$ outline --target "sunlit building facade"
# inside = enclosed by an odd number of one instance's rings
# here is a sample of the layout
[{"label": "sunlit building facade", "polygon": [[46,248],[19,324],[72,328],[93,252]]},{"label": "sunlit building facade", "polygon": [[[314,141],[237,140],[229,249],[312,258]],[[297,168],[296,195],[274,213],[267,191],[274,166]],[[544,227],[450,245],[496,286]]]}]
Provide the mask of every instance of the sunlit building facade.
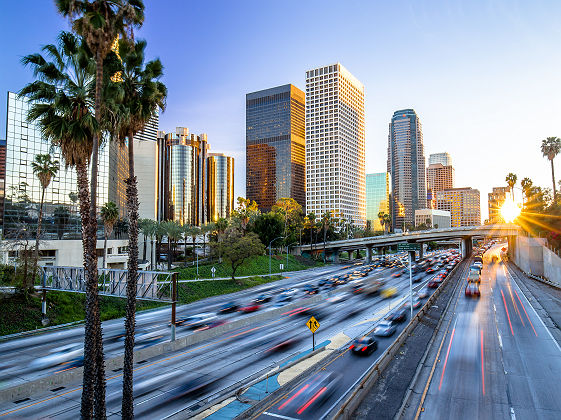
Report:
[{"label": "sunlit building facade", "polygon": [[215,153],[209,153],[207,160],[207,168],[208,172],[207,179],[208,184],[207,211],[209,222],[215,222],[220,218],[228,218],[234,208],[234,158],[223,154]]},{"label": "sunlit building facade", "polygon": [[157,186],[158,175],[157,171],[158,153],[158,146],[157,137],[159,121],[159,115],[156,113],[148,122],[142,131],[138,132],[134,137],[134,150],[135,174],[137,178],[139,209],[139,218],[156,220]]},{"label": "sunlit building facade", "polygon": [[365,92],[363,84],[339,63],[312,69],[306,72],[306,204],[307,212],[312,212],[319,216],[327,212],[332,212],[361,227],[366,224],[365,147]]},{"label": "sunlit building facade", "polygon": [[393,205],[392,222],[394,229],[403,229],[405,225],[414,226],[414,212],[418,209],[427,208],[427,195],[424,148],[421,123],[417,114],[413,109],[403,109],[395,112],[389,125],[388,148],[388,158],[387,169],[391,176]]},{"label": "sunlit building facade", "polygon": [[280,86],[247,94],[246,99],[246,194],[247,198],[256,202],[262,211],[269,211],[280,198],[292,198],[305,208],[306,202],[305,179],[305,96],[303,92],[292,84]]},{"label": "sunlit building facade", "polygon": [[415,211],[415,227],[425,226],[430,229],[431,228],[438,229],[447,228],[451,228],[451,213],[448,211],[434,209],[430,208],[431,209],[419,209]]},{"label": "sunlit building facade", "polygon": [[440,163],[436,163],[434,164],[430,164],[427,170],[427,188],[432,190],[433,193],[447,189],[451,189],[454,188],[454,168],[450,165],[444,165]]},{"label": "sunlit building facade", "polygon": [[446,152],[442,152],[444,153],[440,153],[430,154],[428,164],[429,166],[435,164],[441,164],[444,166],[452,166],[452,159],[450,154]]},{"label": "sunlit building facade", "polygon": [[437,202],[437,209],[450,212],[451,216],[451,227],[476,226],[482,225],[481,224],[480,194],[479,190],[470,188],[456,188],[436,192]]},{"label": "sunlit building facade", "polygon": [[[5,163],[5,193],[2,220],[3,235],[7,238],[21,236],[23,230],[30,232],[36,232],[39,205],[41,196],[41,186],[31,167],[31,163],[37,154],[50,154],[52,159],[60,162],[58,172],[45,192],[42,234],[43,239],[79,239],[81,235],[81,226],[77,196],[76,171],[71,168],[65,168],[64,160],[56,148],[51,148],[50,144],[42,138],[40,130],[36,124],[26,121],[30,103],[27,99],[8,91]],[[109,200],[116,202],[115,191],[123,186],[108,187],[113,183],[120,184],[119,177],[109,171],[116,168],[110,164],[110,147],[106,141],[100,150],[99,158],[97,202],[100,207]],[[100,222],[98,230],[98,237],[103,236],[103,228]]]},{"label": "sunlit building facade", "polygon": [[510,194],[510,187],[493,187],[492,193],[488,193],[488,201],[489,223],[505,223],[504,219],[501,214],[500,210],[505,201],[508,194]]},{"label": "sunlit building facade", "polygon": [[390,194],[391,184],[389,175],[387,172],[366,174],[365,180],[366,190],[366,220],[371,229],[375,231],[384,229],[380,222],[378,215],[381,212],[386,214],[390,214]]}]

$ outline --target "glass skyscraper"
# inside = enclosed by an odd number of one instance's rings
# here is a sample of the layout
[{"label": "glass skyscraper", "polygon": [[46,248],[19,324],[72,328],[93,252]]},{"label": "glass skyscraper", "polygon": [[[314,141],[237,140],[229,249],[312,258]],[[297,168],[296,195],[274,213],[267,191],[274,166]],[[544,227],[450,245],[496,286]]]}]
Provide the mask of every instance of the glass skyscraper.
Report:
[{"label": "glass skyscraper", "polygon": [[[44,239],[79,239],[81,235],[81,227],[79,213],[79,204],[77,200],[77,187],[75,169],[66,169],[64,161],[58,150],[42,138],[39,127],[35,124],[27,121],[27,113],[30,105],[28,100],[8,91],[5,161],[5,192],[2,219],[3,235],[7,238],[15,235],[23,229],[33,233],[36,229],[41,193],[41,184],[33,173],[31,163],[37,154],[50,154],[53,160],[59,160],[59,170],[46,190],[44,203],[42,235]],[[118,177],[110,178],[109,152],[111,148],[106,141],[100,150],[99,160],[98,189],[97,203],[101,206],[109,200],[116,202],[115,191],[125,187]],[[102,236],[103,231],[101,223],[97,235]],[[113,182],[122,186],[116,185],[110,189],[109,185]]]},{"label": "glass skyscraper", "polygon": [[210,222],[215,222],[220,218],[228,218],[234,208],[234,161],[233,157],[225,156],[224,154],[210,153],[207,159],[208,177],[207,175],[208,185],[207,209],[208,217]]},{"label": "glass skyscraper", "polygon": [[291,197],[304,207],[306,203],[305,182],[305,97],[303,91],[290,84],[246,94],[246,195],[248,199],[254,200],[262,211],[269,211],[278,199]]},{"label": "glass skyscraper", "polygon": [[366,174],[366,218],[372,230],[383,230],[384,228],[380,223],[378,216],[379,212],[390,214],[390,178],[388,172],[378,173]]},{"label": "glass skyscraper", "polygon": [[423,147],[422,127],[418,116],[413,109],[403,109],[395,112],[389,125],[388,148],[388,159],[387,170],[391,177],[392,189],[392,224],[394,228],[404,229],[405,225],[414,226],[414,212],[418,209],[427,208],[427,197],[424,146]]}]

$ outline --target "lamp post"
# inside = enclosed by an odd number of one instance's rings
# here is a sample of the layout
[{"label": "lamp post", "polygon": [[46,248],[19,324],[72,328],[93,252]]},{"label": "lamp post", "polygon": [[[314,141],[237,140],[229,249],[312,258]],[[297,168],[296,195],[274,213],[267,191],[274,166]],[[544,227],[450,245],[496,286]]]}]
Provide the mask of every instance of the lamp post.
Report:
[{"label": "lamp post", "polygon": [[285,237],[281,236],[272,240],[269,244],[269,278],[271,277],[271,254],[271,249],[272,243],[278,239],[281,239]]},{"label": "lamp post", "polygon": [[298,241],[292,243],[288,245],[287,246],[287,255],[286,270],[284,271],[288,271],[288,267],[289,253],[289,247],[295,244],[298,244]]}]

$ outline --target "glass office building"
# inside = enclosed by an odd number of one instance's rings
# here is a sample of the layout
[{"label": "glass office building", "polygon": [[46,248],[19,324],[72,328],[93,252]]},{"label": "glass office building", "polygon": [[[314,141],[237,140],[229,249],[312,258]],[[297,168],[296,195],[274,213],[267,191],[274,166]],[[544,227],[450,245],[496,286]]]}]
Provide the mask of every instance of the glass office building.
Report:
[{"label": "glass office building", "polygon": [[279,198],[291,197],[304,207],[306,203],[305,178],[305,99],[304,92],[290,84],[247,94],[246,100],[246,195],[248,199],[254,200],[262,211],[269,211]]},{"label": "glass office building", "polygon": [[392,217],[392,224],[394,228],[403,229],[405,225],[414,226],[414,212],[418,209],[427,208],[427,197],[425,163],[422,129],[419,117],[413,109],[403,109],[395,112],[389,125],[388,148],[388,159],[387,170],[391,177],[393,206]]},{"label": "glass office building", "polygon": [[476,226],[481,225],[480,190],[469,188],[457,188],[440,191],[436,193],[437,203],[437,209],[450,212],[451,216],[451,227]]},{"label": "glass office building", "polygon": [[215,222],[220,218],[228,218],[234,208],[234,161],[233,157],[225,156],[224,154],[210,153],[207,159],[207,165],[208,171],[207,180],[208,184],[207,211],[208,217],[210,222]]},{"label": "glass office building", "polygon": [[[2,218],[2,228],[4,237],[8,238],[21,235],[22,231],[36,232],[37,222],[42,189],[39,181],[33,173],[31,163],[37,154],[50,154],[53,160],[59,160],[59,169],[57,174],[52,180],[45,193],[42,230],[44,239],[79,239],[81,235],[81,226],[79,214],[79,204],[77,198],[77,186],[75,169],[65,167],[64,160],[56,148],[52,148],[49,143],[42,138],[39,127],[35,124],[27,121],[27,113],[29,109],[29,100],[8,91],[5,159],[4,198]],[[110,190],[109,185],[123,183],[116,177],[110,177],[110,164],[108,143],[106,141],[100,150],[99,163],[97,203],[101,206],[109,200],[116,201],[114,194],[120,188],[117,184]],[[102,237],[103,229],[101,223],[97,235]]]},{"label": "glass office building", "polygon": [[371,229],[375,231],[384,229],[379,220],[378,216],[379,212],[390,214],[390,194],[391,186],[389,174],[386,171],[381,173],[366,174],[366,219]]}]

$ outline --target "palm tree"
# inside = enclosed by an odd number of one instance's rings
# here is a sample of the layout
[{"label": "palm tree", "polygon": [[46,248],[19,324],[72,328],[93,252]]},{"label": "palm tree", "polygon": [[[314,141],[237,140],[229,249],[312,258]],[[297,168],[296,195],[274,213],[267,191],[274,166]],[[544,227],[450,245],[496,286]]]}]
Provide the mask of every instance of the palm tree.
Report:
[{"label": "palm tree", "polygon": [[533,184],[533,183],[530,178],[526,177],[521,180],[521,185],[524,195],[524,203],[526,203],[530,195],[531,188]]},{"label": "palm tree", "polygon": [[[40,238],[43,209],[44,199],[46,190],[50,184],[52,178],[56,176],[59,168],[59,160],[51,160],[51,156],[48,154],[39,154],[35,156],[35,160],[31,164],[32,170],[39,180],[42,189],[38,219],[35,245],[34,266],[33,275],[32,279],[36,278],[35,277],[39,255],[39,242]],[[33,287],[33,284],[28,284],[27,287]]]},{"label": "palm tree", "polygon": [[142,233],[144,239],[143,258],[144,261],[147,261],[147,242],[148,238],[152,238],[154,236],[157,222],[153,220],[149,219],[139,219],[138,224],[139,228]]},{"label": "palm tree", "polygon": [[201,226],[201,231],[203,239],[203,246],[204,256],[206,259],[206,240],[207,234],[208,234],[216,230],[216,227],[214,223],[211,222]]},{"label": "palm tree", "polygon": [[181,238],[183,231],[183,227],[179,223],[170,220],[170,221],[161,222],[161,226],[163,230],[168,241],[168,270],[171,270],[172,261],[175,254],[175,246]]},{"label": "palm tree", "polygon": [[192,254],[194,259],[196,255],[196,239],[199,234],[201,234],[201,228],[197,226],[186,226],[184,229],[185,234],[191,237],[193,246],[193,250]]},{"label": "palm tree", "polygon": [[384,219],[385,213],[382,211],[380,211],[377,216],[379,216],[378,217],[380,224],[384,230],[384,235],[385,233],[385,223]]},{"label": "palm tree", "polygon": [[517,181],[517,175],[513,173],[509,173],[506,177],[505,180],[511,191],[511,196],[514,201],[514,193],[513,188]]},{"label": "palm tree", "polygon": [[[142,0],[56,0],[58,11],[65,17],[69,17],[74,31],[83,37],[94,57],[96,65],[95,102],[95,119],[100,124],[102,120],[102,103],[103,61],[109,52],[115,39],[120,36],[127,40],[132,34],[132,28],[142,25],[144,18],[144,6]],[[86,317],[93,316],[91,320],[86,319],[86,324],[93,323],[97,345],[91,354],[84,354],[84,364],[83,387],[81,403],[81,417],[90,418],[94,413],[94,407],[96,417],[105,417],[105,376],[103,354],[100,350],[102,346],[101,322],[98,311],[90,307],[86,306]],[[86,274],[90,289],[97,285],[97,260],[96,256],[97,218],[96,209],[98,160],[100,131],[96,129],[93,134],[92,145],[90,190],[91,194],[86,244],[87,263]],[[126,411],[121,414],[125,417],[132,417],[134,413]],[[85,360],[95,356],[95,361],[93,365]]]},{"label": "palm tree", "polygon": [[555,181],[554,167],[553,162],[554,158],[561,152],[561,139],[557,137],[549,137],[543,140],[542,139],[541,149],[543,156],[548,158],[550,160],[551,166],[552,179],[553,187],[553,194],[554,202],[556,201],[557,193]]},{"label": "palm tree", "polygon": [[107,241],[113,230],[113,226],[119,218],[119,210],[117,206],[114,202],[110,201],[110,202],[105,203],[100,212],[101,213],[101,217],[104,223],[104,245],[103,264],[103,268],[107,268],[106,260],[107,252]]},{"label": "palm tree", "polygon": [[332,216],[331,211],[327,211],[322,215],[321,219],[321,223],[323,230],[323,237],[324,249],[323,256],[324,264],[326,261],[326,248],[327,230],[332,226],[334,222],[334,218]]},{"label": "palm tree", "polygon": [[389,233],[390,231],[391,223],[392,221],[391,214],[386,213],[385,215],[384,213],[383,223],[384,229],[384,233]]}]

